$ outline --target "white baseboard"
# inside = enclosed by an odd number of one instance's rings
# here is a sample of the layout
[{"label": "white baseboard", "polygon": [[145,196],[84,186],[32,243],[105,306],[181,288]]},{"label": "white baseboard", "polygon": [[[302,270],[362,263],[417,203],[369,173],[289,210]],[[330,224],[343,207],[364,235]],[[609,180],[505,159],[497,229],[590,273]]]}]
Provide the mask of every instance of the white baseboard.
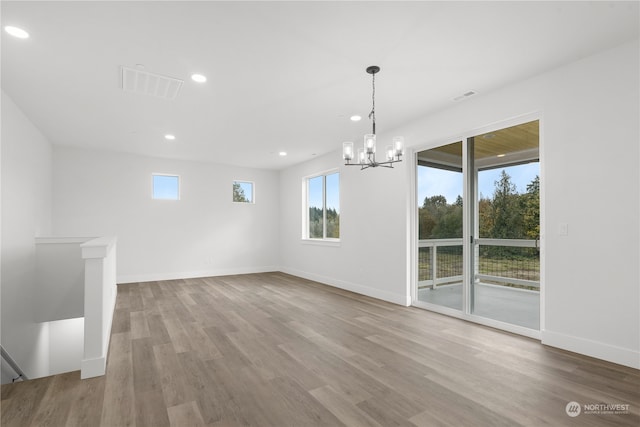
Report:
[{"label": "white baseboard", "polygon": [[297,270],[295,269],[285,267],[280,269],[282,272],[314,281],[334,287],[385,301],[404,306],[411,306],[411,299],[410,295],[405,295],[384,291],[361,285],[333,278]]},{"label": "white baseboard", "polygon": [[118,276],[117,281],[118,284],[132,283],[153,281],[170,280],[220,276],[243,274],[247,274],[271,272],[281,270],[276,266],[266,266],[262,267],[231,268],[223,269],[218,269],[170,273],[160,273],[133,275],[126,275]]},{"label": "white baseboard", "polygon": [[[256,267],[229,269],[221,269],[189,272],[131,275],[126,275],[118,277],[117,283],[130,283],[165,280],[183,279],[243,274],[261,273],[279,271],[341,289],[404,306],[411,306],[411,296],[389,292],[325,276],[285,267],[271,266]],[[562,349],[633,368],[640,369],[640,351],[619,347],[604,343],[550,331],[541,331],[541,340],[542,344]],[[82,360],[82,377],[87,378],[104,374],[106,358],[87,360]],[[89,373],[96,372],[94,376]]]},{"label": "white baseboard", "polygon": [[106,357],[100,357],[93,359],[83,359],[81,362],[81,379],[83,379],[95,377],[105,375],[106,371]]},{"label": "white baseboard", "polygon": [[640,351],[619,347],[604,343],[550,331],[542,331],[541,336],[543,344],[559,348],[603,360],[637,369],[640,369]]}]

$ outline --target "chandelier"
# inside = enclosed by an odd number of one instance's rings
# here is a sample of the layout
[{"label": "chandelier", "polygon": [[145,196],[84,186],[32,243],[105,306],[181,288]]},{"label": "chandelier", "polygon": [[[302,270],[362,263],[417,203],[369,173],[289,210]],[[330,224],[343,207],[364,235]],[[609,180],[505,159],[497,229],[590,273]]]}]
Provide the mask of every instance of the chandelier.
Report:
[{"label": "chandelier", "polygon": [[372,75],[372,109],[368,116],[372,123],[372,133],[364,135],[364,143],[362,148],[358,148],[356,160],[354,163],[354,143],[349,141],[343,143],[343,158],[346,166],[360,166],[362,170],[371,167],[376,167],[380,166],[384,167],[393,168],[393,163],[400,162],[404,151],[404,138],[400,136],[393,137],[392,145],[388,145],[385,150],[386,161],[376,161],[376,133],[375,110],[375,74],[380,71],[380,67],[376,66],[368,66],[366,72]]}]

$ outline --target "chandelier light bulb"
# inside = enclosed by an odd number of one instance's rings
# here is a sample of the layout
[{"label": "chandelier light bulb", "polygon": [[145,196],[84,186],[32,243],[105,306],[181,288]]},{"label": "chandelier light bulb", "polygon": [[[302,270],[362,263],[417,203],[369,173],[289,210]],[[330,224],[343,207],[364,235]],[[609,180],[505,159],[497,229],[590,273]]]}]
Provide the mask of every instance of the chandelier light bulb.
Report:
[{"label": "chandelier light bulb", "polygon": [[376,135],[374,134],[366,134],[364,137],[364,148],[367,154],[374,154],[376,150]]},{"label": "chandelier light bulb", "polygon": [[354,147],[353,142],[344,142],[343,145],[343,160],[344,160],[348,162],[354,159]]},{"label": "chandelier light bulb", "polygon": [[394,159],[395,152],[393,148],[394,147],[390,145],[386,147],[386,151],[385,149],[387,161],[390,161]]},{"label": "chandelier light bulb", "polygon": [[397,136],[393,138],[393,144],[394,154],[397,158],[398,157],[402,156],[404,153],[404,137],[401,136]]}]

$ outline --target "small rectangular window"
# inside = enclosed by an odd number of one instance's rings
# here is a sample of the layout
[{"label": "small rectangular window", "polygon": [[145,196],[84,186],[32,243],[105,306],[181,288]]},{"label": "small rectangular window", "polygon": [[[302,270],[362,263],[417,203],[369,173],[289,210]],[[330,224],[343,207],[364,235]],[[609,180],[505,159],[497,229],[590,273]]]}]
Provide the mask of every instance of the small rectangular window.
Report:
[{"label": "small rectangular window", "polygon": [[303,238],[311,239],[336,240],[340,238],[340,220],[339,197],[339,172],[335,172],[306,178],[306,193],[305,208],[306,228]]},{"label": "small rectangular window", "polygon": [[233,181],[233,202],[242,203],[254,203],[254,197],[253,182],[243,181]]},{"label": "small rectangular window", "polygon": [[152,174],[152,198],[162,200],[179,200],[179,175],[156,174]]}]

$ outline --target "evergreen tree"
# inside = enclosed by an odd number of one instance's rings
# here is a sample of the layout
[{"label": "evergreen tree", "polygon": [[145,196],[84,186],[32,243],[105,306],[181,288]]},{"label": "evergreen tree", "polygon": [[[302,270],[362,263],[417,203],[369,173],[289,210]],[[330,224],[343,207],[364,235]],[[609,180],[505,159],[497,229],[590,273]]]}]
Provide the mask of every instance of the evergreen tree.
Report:
[{"label": "evergreen tree", "polygon": [[323,238],[323,209],[316,207],[309,207],[309,238]]},{"label": "evergreen tree", "polygon": [[326,228],[327,238],[340,238],[339,230],[340,232],[340,217],[338,212],[333,208],[329,208],[326,212],[326,218],[327,224]]},{"label": "evergreen tree", "polygon": [[488,198],[480,198],[478,205],[479,209],[478,215],[479,227],[479,238],[488,238],[492,237],[493,227],[494,225],[492,200]]},{"label": "evergreen tree", "polygon": [[493,224],[492,232],[490,237],[494,238],[509,239],[516,239],[524,237],[523,228],[522,214],[519,208],[519,198],[516,190],[516,186],[511,181],[511,177],[503,170],[498,181],[495,181],[495,187],[492,204]]},{"label": "evergreen tree", "polygon": [[236,202],[250,202],[246,196],[243,189],[240,185],[239,183],[234,182],[233,185],[233,201]]},{"label": "evergreen tree", "polygon": [[[481,196],[478,204],[479,238],[514,239],[539,239],[539,177],[537,176],[527,186],[526,193],[519,194],[509,175],[503,169],[498,180],[494,182],[494,190],[493,197],[489,198]],[[424,198],[423,203],[418,212],[419,239],[462,238],[463,199],[459,195],[453,204],[448,204],[446,198],[442,194]],[[492,250],[501,250],[495,246]]]},{"label": "evergreen tree", "polygon": [[539,215],[540,211],[539,194],[539,176],[536,176],[527,186],[527,191],[523,196],[523,222],[525,234],[527,239],[540,239],[540,219]]}]

